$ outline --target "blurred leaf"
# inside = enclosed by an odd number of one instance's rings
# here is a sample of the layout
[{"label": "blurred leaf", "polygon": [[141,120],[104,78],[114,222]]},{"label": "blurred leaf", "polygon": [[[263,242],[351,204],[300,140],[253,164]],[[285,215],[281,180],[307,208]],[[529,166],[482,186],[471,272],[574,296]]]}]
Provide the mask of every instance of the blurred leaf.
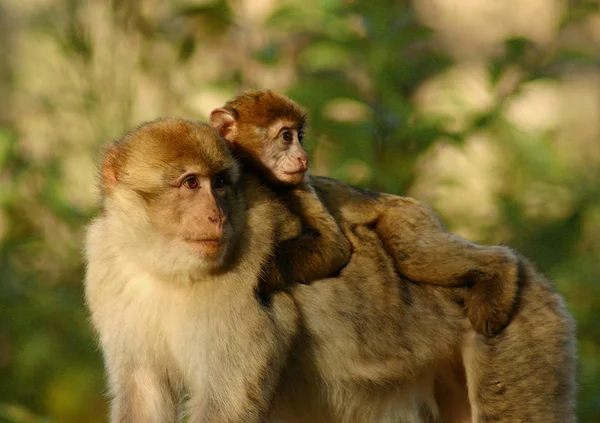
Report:
[{"label": "blurred leaf", "polygon": [[268,18],[265,23],[267,27],[284,31],[300,31],[304,29],[313,29],[315,25],[314,24],[319,21],[321,16],[319,8],[299,8],[290,4],[284,4],[274,10],[272,14]]},{"label": "blurred leaf", "polygon": [[17,405],[0,403],[0,423],[50,423],[50,419],[44,419],[35,415],[24,408]]},{"label": "blurred leaf", "polygon": [[178,10],[174,16],[185,19],[192,30],[194,34],[201,33],[205,36],[216,37],[223,35],[233,22],[232,12],[227,1],[222,0],[218,0],[211,3],[203,4],[186,5]]},{"label": "blurred leaf", "polygon": [[329,41],[313,42],[309,47],[304,50],[300,57],[300,61],[303,65],[304,69],[309,72],[314,72],[328,70],[336,70],[345,67],[348,62],[348,52],[341,46],[337,43]]},{"label": "blurred leaf", "polygon": [[505,58],[506,62],[511,64],[516,63],[521,63],[528,49],[532,47],[533,43],[529,39],[521,37],[511,38],[505,40]]},{"label": "blurred leaf", "polygon": [[188,35],[182,40],[179,52],[179,56],[180,60],[184,62],[188,60],[192,56],[196,49],[196,41],[194,37]]},{"label": "blurred leaf", "polygon": [[495,58],[497,59],[490,60],[487,66],[489,74],[491,84],[493,85],[497,84],[504,72],[506,68],[506,61],[502,58]]},{"label": "blurred leaf", "polygon": [[600,12],[600,5],[597,1],[593,0],[571,0],[568,8],[566,12],[563,16],[560,26],[562,28],[569,24],[571,24],[586,18],[591,15],[596,14]]},{"label": "blurred leaf", "polygon": [[279,44],[272,42],[267,45],[262,49],[256,52],[253,56],[256,60],[268,65],[273,65],[277,63],[281,56],[280,51],[281,49]]}]

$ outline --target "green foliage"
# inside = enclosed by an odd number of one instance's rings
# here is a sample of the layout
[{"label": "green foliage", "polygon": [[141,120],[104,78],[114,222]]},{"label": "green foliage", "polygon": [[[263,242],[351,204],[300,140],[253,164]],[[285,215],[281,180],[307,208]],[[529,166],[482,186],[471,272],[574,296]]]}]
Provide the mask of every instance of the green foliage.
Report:
[{"label": "green foliage", "polygon": [[[580,353],[579,421],[592,423],[600,414],[600,187],[600,131],[594,111],[600,111],[595,89],[600,62],[597,28],[600,15],[596,1],[571,1],[564,12],[551,0],[556,19],[545,24],[532,19],[525,30],[504,16],[487,25],[485,12],[464,21],[478,29],[467,35],[451,17],[433,16],[427,2],[312,0],[273,2],[184,1],[162,2],[158,0],[98,2],[52,0],[25,7],[14,1],[0,7],[0,24],[12,22],[0,35],[0,48],[10,60],[0,61],[0,290],[0,422],[105,422],[106,406],[102,362],[83,302],[81,243],[84,225],[96,211],[92,163],[101,145],[146,119],[173,113],[206,121],[208,110],[245,88],[256,87],[284,91],[310,111],[310,131],[307,143],[313,171],[377,190],[419,197],[433,205],[449,228],[482,243],[507,243],[533,259],[564,296],[577,321]],[[528,31],[543,24],[544,31]]]}]

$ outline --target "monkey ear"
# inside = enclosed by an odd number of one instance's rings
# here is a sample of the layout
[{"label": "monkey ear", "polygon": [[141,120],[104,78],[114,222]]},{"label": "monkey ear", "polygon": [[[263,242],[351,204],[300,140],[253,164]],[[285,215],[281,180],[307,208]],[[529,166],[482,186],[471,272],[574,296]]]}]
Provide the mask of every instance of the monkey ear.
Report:
[{"label": "monkey ear", "polygon": [[210,115],[210,124],[212,128],[217,130],[222,137],[226,140],[230,142],[234,142],[237,136],[237,123],[236,119],[230,111],[225,109],[220,108],[212,111]]},{"label": "monkey ear", "polygon": [[122,156],[120,149],[116,146],[111,146],[106,150],[103,161],[101,174],[102,178],[102,186],[105,194],[110,194],[117,186],[119,182],[119,170],[121,166]]}]

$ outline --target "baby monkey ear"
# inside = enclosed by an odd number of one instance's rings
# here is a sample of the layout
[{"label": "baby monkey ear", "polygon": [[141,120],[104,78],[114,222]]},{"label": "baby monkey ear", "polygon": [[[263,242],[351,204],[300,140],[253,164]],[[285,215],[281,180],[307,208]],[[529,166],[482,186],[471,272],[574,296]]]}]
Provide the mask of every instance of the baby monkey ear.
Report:
[{"label": "baby monkey ear", "polygon": [[212,111],[210,115],[210,124],[212,128],[217,130],[222,137],[229,142],[235,142],[237,135],[237,123],[236,119],[231,111],[224,109],[220,108]]}]

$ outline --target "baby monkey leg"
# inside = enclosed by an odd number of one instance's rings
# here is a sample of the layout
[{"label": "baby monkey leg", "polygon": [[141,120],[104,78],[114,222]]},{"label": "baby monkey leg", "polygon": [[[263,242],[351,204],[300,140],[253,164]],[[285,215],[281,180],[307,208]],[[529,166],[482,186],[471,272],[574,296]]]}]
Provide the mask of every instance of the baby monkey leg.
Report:
[{"label": "baby monkey leg", "polygon": [[444,228],[433,211],[425,205],[411,198],[388,196],[384,196],[379,200],[385,203],[379,218],[376,223],[376,229],[395,264],[397,271],[415,282],[445,286],[455,286],[466,285],[470,287],[465,299],[466,313],[475,330],[487,336],[494,336],[507,325],[512,315],[519,284],[519,259],[510,249],[502,246],[481,246],[449,233]]}]

